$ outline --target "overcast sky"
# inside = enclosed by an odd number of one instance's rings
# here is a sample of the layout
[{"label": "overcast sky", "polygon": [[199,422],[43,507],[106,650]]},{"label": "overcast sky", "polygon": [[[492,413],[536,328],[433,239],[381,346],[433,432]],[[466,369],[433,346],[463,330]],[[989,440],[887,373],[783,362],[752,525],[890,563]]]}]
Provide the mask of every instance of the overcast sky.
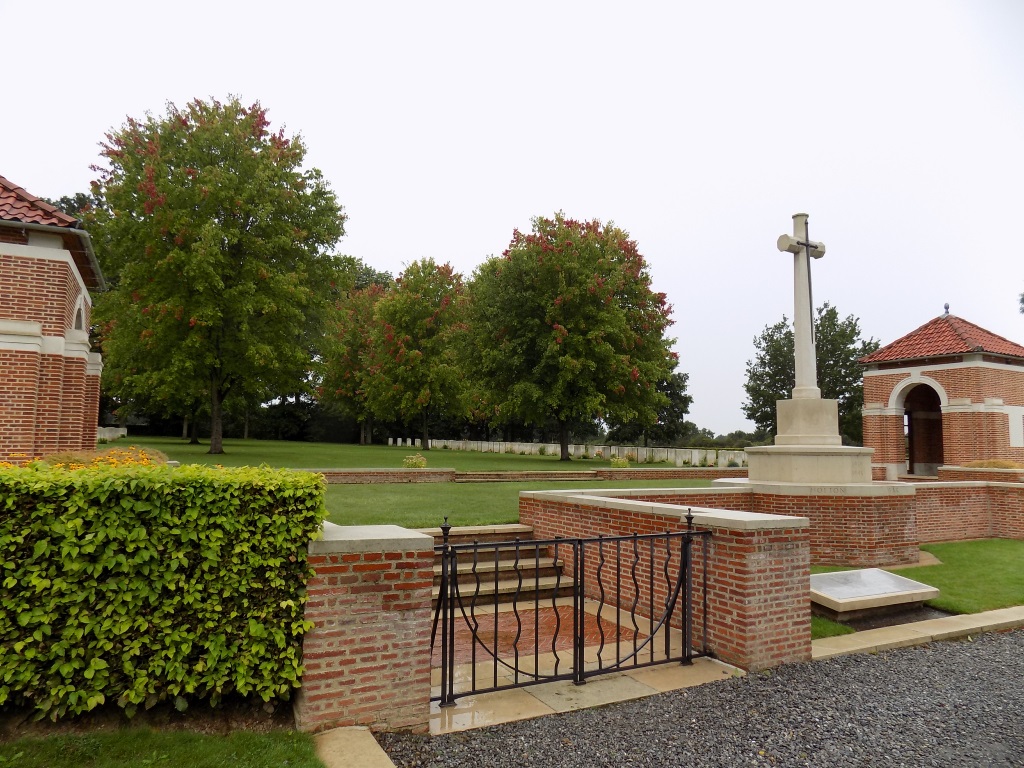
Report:
[{"label": "overcast sky", "polygon": [[1024,3],[1017,0],[802,2],[325,2],[49,2],[44,5],[0,0],[5,37],[6,84],[0,122],[0,174],[40,196],[55,197],[87,190],[103,132],[172,102],[235,95],[268,108],[273,125],[304,136],[310,164],[322,170],[350,216],[340,251],[394,273],[421,256],[449,262],[468,277],[481,260],[506,248],[514,228],[528,229],[532,217],[562,210],[572,217],[611,220],[632,234],[673,307],[681,370],[690,373],[691,420],[718,433],[752,428],[742,415],[744,371],[756,334],[792,311],[792,257],[776,251],[777,236],[791,231],[793,213],[808,212],[811,238],[826,242],[827,256],[814,263],[814,298],[860,318],[864,334],[888,343],[942,313],[946,301],[954,314],[1024,343],[1018,296],[1024,288]]}]

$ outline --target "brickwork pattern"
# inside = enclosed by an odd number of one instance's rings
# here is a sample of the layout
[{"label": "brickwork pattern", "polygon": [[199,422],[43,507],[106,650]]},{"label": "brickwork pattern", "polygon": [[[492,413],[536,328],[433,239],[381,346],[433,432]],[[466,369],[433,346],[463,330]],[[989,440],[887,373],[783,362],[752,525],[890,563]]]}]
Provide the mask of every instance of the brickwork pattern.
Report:
[{"label": "brickwork pattern", "polygon": [[[1008,417],[1001,412],[946,412],[942,417],[943,464],[961,464],[973,460],[999,458],[1024,461],[1024,448],[1010,447]],[[925,374],[940,384],[950,399],[967,398],[974,404],[983,403],[986,398],[999,398],[1007,406],[1024,406],[1024,370],[979,366],[928,370]],[[903,419],[897,416],[864,415],[864,445],[875,448],[874,464],[896,463],[903,460]],[[909,377],[907,371],[892,374],[865,376],[864,381],[864,402],[888,404],[892,392]]]},{"label": "brickwork pattern", "polygon": [[[713,527],[708,563],[708,643],[717,657],[752,671],[810,658],[809,570],[810,554],[808,532],[805,528],[747,531]],[[552,499],[520,498],[520,522],[533,526],[537,538],[643,534],[682,529],[677,515],[670,513],[640,512],[610,508],[599,501],[585,505]],[[695,574],[703,568],[700,545],[694,545]],[[702,621],[700,601],[695,597],[695,627]],[[606,568],[613,568],[615,556],[608,547]],[[585,574],[592,587],[597,575],[591,570]],[[633,559],[629,551],[623,566],[627,570]],[[656,596],[663,600],[665,590],[656,588]],[[590,569],[596,568],[591,557]]]},{"label": "brickwork pattern", "polygon": [[43,334],[47,336],[63,337],[66,329],[73,327],[76,306],[81,296],[81,290],[69,264],[61,261],[0,254],[0,295],[4,295],[4,301],[0,309],[0,318],[33,321],[42,323]]},{"label": "brickwork pattern", "polygon": [[0,460],[22,461],[33,457],[37,401],[37,387],[40,370],[40,355],[35,352],[15,351],[0,349],[0,375],[3,379],[3,394],[0,398]]},{"label": "brickwork pattern", "polygon": [[[743,489],[724,489],[713,491],[706,489],[652,489],[636,496],[630,495],[630,500],[678,505],[683,508],[691,506],[806,517],[812,522],[809,535],[812,563],[866,566],[911,564],[918,561],[913,496],[859,496],[853,495],[815,496],[760,493]],[[521,515],[525,500],[520,499]]]},{"label": "brickwork pattern", "polygon": [[430,672],[431,590],[433,579],[433,551],[431,541],[423,549],[310,555],[309,560],[317,575],[309,582],[305,616],[316,625],[303,639],[304,681],[294,707],[297,728],[313,732],[341,726],[367,726],[374,730],[426,731],[429,714]]},{"label": "brickwork pattern", "polygon": [[916,501],[917,535],[922,543],[985,538],[995,536],[989,504],[987,487],[972,485],[957,485],[951,484],[943,486],[933,483],[917,486],[915,495]]},{"label": "brickwork pattern", "polygon": [[[80,357],[0,349],[0,372],[3,382],[0,392],[0,459],[21,462],[57,451],[91,449],[95,447],[99,402],[99,376],[86,376],[86,362]],[[17,256],[0,252],[0,318],[41,323],[43,337],[65,338],[67,330],[74,327],[76,314],[80,304],[84,307],[83,326],[88,329],[91,307],[70,264],[56,259]],[[0,242],[27,245],[27,236],[0,229]]]}]

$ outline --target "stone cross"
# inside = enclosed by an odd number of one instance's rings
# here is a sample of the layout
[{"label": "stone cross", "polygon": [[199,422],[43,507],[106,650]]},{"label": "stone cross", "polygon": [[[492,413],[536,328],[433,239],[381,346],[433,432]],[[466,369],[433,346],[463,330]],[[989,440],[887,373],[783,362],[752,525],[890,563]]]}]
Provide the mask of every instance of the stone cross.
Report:
[{"label": "stone cross", "polygon": [[796,385],[792,392],[792,399],[820,399],[821,393],[817,385],[815,351],[815,342],[813,336],[813,301],[811,293],[810,258],[821,258],[825,252],[824,243],[809,241],[807,223],[808,215],[804,213],[793,214],[794,235],[781,235],[777,242],[778,251],[794,253],[794,349]]}]

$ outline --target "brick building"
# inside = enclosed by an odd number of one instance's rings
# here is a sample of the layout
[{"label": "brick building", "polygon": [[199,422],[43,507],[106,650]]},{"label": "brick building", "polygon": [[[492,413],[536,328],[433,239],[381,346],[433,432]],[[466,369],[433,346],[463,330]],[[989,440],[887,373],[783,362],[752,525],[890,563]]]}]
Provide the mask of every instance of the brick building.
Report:
[{"label": "brick building", "polygon": [[935,476],[940,465],[961,465],[972,460],[1001,459],[1024,461],[1024,347],[951,314],[946,313],[864,358],[864,446],[874,448],[873,477],[893,480],[903,475]]},{"label": "brick building", "polygon": [[89,330],[92,304],[89,290],[101,290],[105,285],[88,234],[79,228],[81,223],[0,176],[0,460],[22,461],[57,451],[95,448],[98,419],[101,356],[90,351]]}]

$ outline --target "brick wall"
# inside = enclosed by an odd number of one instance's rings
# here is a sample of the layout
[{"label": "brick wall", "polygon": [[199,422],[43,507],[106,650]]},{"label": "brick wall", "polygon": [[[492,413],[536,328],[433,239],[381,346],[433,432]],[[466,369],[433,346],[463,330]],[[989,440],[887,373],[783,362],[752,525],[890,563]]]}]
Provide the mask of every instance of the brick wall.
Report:
[{"label": "brick wall", "polygon": [[[712,531],[708,565],[708,645],[718,658],[750,670],[758,670],[810,658],[809,539],[805,520],[743,513],[719,514],[709,509],[695,510],[695,529]],[[683,530],[685,509],[669,505],[600,498],[586,499],[553,492],[523,492],[520,497],[520,522],[533,526],[536,538],[581,537],[654,533]],[[700,623],[700,595],[695,593],[695,627]],[[702,566],[699,546],[695,546],[695,575]],[[607,568],[614,568],[614,555],[606,550]]]},{"label": "brick wall", "polygon": [[36,393],[40,367],[40,355],[35,352],[17,351],[0,349],[0,368],[4,379],[0,393],[0,460],[11,460],[21,462],[34,457],[34,432],[36,420]]},{"label": "brick wall", "polygon": [[993,527],[987,487],[977,483],[929,483],[915,484],[917,531],[921,543],[984,538],[996,535]]},{"label": "brick wall", "polygon": [[375,730],[426,731],[429,716],[430,676],[431,585],[433,581],[433,538],[394,526],[339,527],[325,522],[325,539],[310,543],[309,561],[317,574],[309,581],[305,617],[316,626],[303,637],[303,684],[294,706],[297,727],[303,731],[318,731],[341,726],[367,726]]},{"label": "brick wall", "polygon": [[[74,267],[65,251],[31,246],[27,248],[0,248],[0,320],[21,322],[7,324],[12,336],[6,336],[0,351],[0,373],[4,374],[0,388],[0,459],[11,458],[22,461],[57,451],[95,448],[99,392],[98,369],[88,382],[84,355],[89,354],[85,329],[72,332],[78,307],[84,308],[83,322],[87,329],[91,307]],[[26,246],[28,237],[5,229],[0,242]],[[35,332],[25,330],[26,323],[39,323]],[[76,351],[64,350],[72,335]],[[27,351],[34,345],[41,353]]]},{"label": "brick wall", "polygon": [[313,469],[305,471],[317,472],[323,475],[328,484],[376,484],[399,483],[431,483],[454,482],[456,472],[451,469],[388,469],[384,470],[366,469],[340,470],[328,469]]},{"label": "brick wall", "polygon": [[[816,493],[810,488],[784,487],[776,492],[766,485],[755,485],[743,488],[701,489],[643,489],[613,494],[618,498],[676,505],[735,510],[774,515],[785,515],[808,518],[811,523],[809,538],[812,563],[866,566],[883,566],[916,563],[918,558],[913,491],[905,486],[892,485],[840,487],[841,493]],[[593,489],[585,492],[595,496],[604,492]]]}]

